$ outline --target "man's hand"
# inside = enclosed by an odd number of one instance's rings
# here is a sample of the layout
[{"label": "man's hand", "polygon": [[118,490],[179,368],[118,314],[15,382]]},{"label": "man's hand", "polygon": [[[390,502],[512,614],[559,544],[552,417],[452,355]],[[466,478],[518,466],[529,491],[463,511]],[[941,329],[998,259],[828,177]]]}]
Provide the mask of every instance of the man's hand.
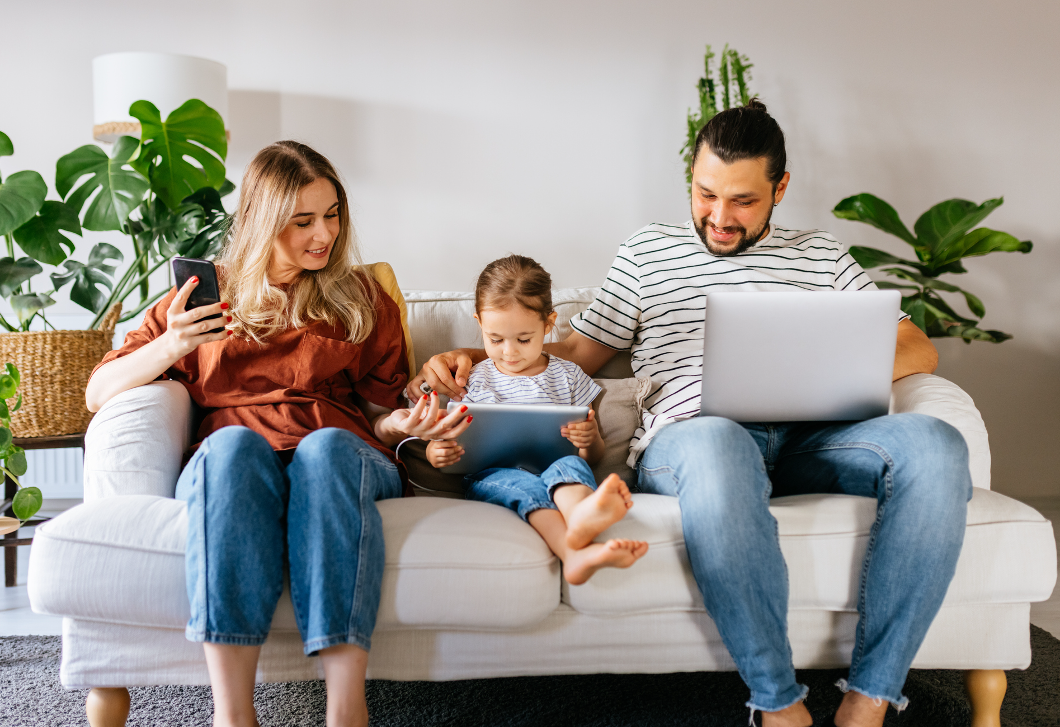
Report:
[{"label": "man's hand", "polygon": [[461,458],[464,452],[463,448],[458,442],[451,440],[444,440],[440,441],[432,441],[427,445],[426,452],[427,459],[434,468],[440,468],[456,464]]},{"label": "man's hand", "polygon": [[899,322],[897,338],[895,361],[892,380],[896,380],[917,373],[932,373],[936,370],[938,363],[938,352],[927,336],[909,318]]},{"label": "man's hand", "polygon": [[474,364],[485,359],[485,351],[470,349],[458,349],[453,351],[438,354],[430,358],[423,366],[419,374],[410,381],[406,389],[410,401],[416,401],[425,394],[419,387],[425,382],[434,391],[459,401],[466,395],[466,387],[469,374]]},{"label": "man's hand", "polygon": [[580,450],[587,449],[591,447],[600,437],[599,429],[594,410],[590,409],[586,420],[579,421],[570,423],[561,428],[561,435],[568,439]]}]

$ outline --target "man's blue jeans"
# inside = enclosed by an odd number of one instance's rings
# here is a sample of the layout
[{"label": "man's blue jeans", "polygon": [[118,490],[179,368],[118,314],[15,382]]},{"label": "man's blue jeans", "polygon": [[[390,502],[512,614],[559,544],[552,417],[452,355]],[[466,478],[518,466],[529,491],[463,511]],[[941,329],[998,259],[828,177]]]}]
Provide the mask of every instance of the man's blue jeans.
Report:
[{"label": "man's blue jeans", "polygon": [[541,509],[557,509],[552,498],[555,488],[564,484],[583,484],[595,490],[596,484],[592,471],[584,460],[574,454],[557,460],[538,476],[523,470],[511,468],[491,468],[478,473],[465,476],[465,495],[466,499],[496,504],[514,510],[525,522],[531,512]]},{"label": "man's blue jeans", "polygon": [[719,417],[703,417],[669,424],[655,435],[638,463],[639,491],[678,496],[687,551],[704,603],[751,694],[749,708],[776,712],[804,698],[808,688],[797,683],[787,634],[788,574],[779,544],[777,524],[768,509],[770,497],[814,493],[837,493],[875,498],[878,506],[861,569],[857,608],[860,617],[846,686],[867,696],[888,701],[902,709],[907,702],[901,691],[909,668],[945,596],[963,542],[967,503],[972,494],[966,443],[955,428],[933,417],[906,413],[852,423],[739,424]]},{"label": "man's blue jeans", "polygon": [[262,436],[245,427],[233,426],[218,430],[205,439],[180,475],[175,496],[187,502],[186,580],[191,613],[185,636],[191,641],[240,645],[261,645],[266,639],[283,585],[285,561],[289,566],[291,596],[306,655],[337,644],[352,644],[368,650],[379,604],[384,558],[382,522],[374,501],[401,496],[401,481],[395,465],[353,433],[337,428],[318,429],[300,441],[287,468]]}]

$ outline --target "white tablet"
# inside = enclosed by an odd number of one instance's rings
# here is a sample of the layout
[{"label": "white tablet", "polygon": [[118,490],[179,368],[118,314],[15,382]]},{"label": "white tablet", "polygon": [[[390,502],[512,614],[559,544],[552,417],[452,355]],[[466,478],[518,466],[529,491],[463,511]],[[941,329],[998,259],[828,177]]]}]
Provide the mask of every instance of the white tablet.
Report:
[{"label": "white tablet", "polygon": [[496,467],[518,468],[538,475],[563,456],[577,455],[577,448],[560,433],[561,428],[570,423],[586,420],[589,410],[587,406],[535,404],[502,404],[461,402],[451,401],[448,406],[448,412],[465,405],[474,421],[457,440],[466,450],[460,461],[439,471],[449,474],[469,474]]}]

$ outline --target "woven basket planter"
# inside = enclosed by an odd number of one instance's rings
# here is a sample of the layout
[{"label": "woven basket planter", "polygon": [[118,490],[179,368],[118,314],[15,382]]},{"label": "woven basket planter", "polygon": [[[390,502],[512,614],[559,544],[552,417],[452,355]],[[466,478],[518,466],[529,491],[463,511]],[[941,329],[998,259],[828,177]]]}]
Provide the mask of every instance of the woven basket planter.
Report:
[{"label": "woven basket planter", "polygon": [[0,367],[7,362],[15,364],[21,373],[20,392],[23,398],[22,408],[11,419],[11,430],[14,437],[46,437],[85,432],[93,414],[86,409],[85,392],[91,370],[112,348],[114,329],[121,312],[121,304],[117,303],[108,312],[97,330],[67,330],[0,333]]}]

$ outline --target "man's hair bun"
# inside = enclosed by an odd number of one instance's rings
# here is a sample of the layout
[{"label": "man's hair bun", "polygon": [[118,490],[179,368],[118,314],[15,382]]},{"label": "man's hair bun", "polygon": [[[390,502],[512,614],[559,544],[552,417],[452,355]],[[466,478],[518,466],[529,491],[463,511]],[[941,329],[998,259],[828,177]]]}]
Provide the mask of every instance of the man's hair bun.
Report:
[{"label": "man's hair bun", "polygon": [[750,109],[763,112],[767,112],[766,106],[757,96],[750,99],[744,108]]}]

